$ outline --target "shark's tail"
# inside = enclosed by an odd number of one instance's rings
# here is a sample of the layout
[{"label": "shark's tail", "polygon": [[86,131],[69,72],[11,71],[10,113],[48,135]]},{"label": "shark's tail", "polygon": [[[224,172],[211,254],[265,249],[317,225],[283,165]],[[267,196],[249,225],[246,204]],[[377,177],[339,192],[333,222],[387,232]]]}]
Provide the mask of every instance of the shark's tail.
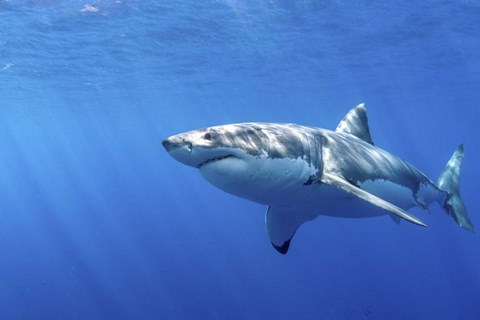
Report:
[{"label": "shark's tail", "polygon": [[459,191],[460,173],[460,169],[464,154],[463,144],[458,147],[445,167],[438,180],[437,184],[438,188],[447,193],[441,204],[444,209],[456,222],[461,227],[469,231],[474,232],[474,227],[469,217],[465,206],[461,198]]}]

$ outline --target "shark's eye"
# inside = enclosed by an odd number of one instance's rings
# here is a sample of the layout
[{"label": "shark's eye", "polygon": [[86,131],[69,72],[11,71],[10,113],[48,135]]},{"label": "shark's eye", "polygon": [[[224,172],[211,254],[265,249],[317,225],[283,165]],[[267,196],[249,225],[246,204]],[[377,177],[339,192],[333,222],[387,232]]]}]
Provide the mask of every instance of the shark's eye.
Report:
[{"label": "shark's eye", "polygon": [[204,135],[204,139],[207,140],[211,140],[212,137],[210,133],[205,133]]}]

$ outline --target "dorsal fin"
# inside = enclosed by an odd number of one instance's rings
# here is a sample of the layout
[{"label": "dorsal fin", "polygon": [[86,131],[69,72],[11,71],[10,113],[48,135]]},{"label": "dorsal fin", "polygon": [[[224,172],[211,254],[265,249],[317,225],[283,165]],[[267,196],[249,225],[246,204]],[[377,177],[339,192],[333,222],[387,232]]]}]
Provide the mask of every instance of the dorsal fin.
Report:
[{"label": "dorsal fin", "polygon": [[365,104],[361,103],[349,111],[343,119],[338,125],[335,132],[345,133],[353,135],[373,145],[369,129],[366,108]]}]

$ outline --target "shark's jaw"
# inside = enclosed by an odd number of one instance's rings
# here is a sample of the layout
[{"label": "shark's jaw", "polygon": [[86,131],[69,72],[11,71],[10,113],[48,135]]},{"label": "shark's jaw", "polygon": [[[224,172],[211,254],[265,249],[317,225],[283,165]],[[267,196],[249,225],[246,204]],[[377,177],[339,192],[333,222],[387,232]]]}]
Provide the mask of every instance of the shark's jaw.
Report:
[{"label": "shark's jaw", "polygon": [[217,156],[213,158],[208,159],[200,163],[197,168],[200,169],[203,167],[213,163],[216,162],[233,157],[234,157],[233,155],[229,154],[221,156]]}]

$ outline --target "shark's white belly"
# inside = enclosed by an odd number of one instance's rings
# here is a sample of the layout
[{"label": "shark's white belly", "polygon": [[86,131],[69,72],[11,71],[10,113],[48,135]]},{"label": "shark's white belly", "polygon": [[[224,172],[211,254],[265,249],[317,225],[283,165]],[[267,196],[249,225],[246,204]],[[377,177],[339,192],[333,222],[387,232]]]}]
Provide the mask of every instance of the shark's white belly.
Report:
[{"label": "shark's white belly", "polygon": [[[234,195],[259,203],[271,206],[288,207],[294,207],[298,209],[307,211],[311,214],[356,218],[369,217],[388,214],[385,210],[379,208],[334,186],[320,183],[305,184],[318,170],[301,159],[268,159],[252,157],[249,161],[233,158],[224,159],[207,165],[201,168],[201,173],[210,183],[223,190]],[[415,205],[414,199],[410,189],[384,180],[366,181],[359,187],[380,197],[406,210]]]}]

